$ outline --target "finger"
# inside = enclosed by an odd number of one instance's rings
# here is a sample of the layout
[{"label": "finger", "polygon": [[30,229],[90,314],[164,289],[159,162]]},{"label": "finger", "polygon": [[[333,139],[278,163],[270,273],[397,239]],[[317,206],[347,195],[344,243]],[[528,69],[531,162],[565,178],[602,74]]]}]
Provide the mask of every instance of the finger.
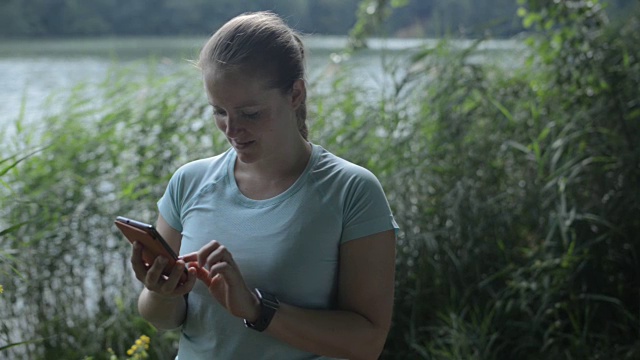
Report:
[{"label": "finger", "polygon": [[220,243],[214,240],[210,242],[204,246],[197,252],[198,264],[202,267],[204,267],[210,254],[218,249],[221,245]]},{"label": "finger", "polygon": [[215,264],[209,269],[209,278],[212,278],[218,275],[222,275],[226,278],[233,278],[232,273],[231,275],[233,269],[231,265],[226,262],[219,262]]},{"label": "finger", "polygon": [[151,286],[156,289],[160,283],[162,279],[162,274],[164,270],[168,263],[168,261],[166,258],[159,256],[154,261],[150,268],[148,270],[146,275],[145,284],[147,287]]},{"label": "finger", "polygon": [[207,268],[210,269],[216,264],[220,262],[224,262],[228,264],[233,265],[233,259],[231,254],[225,246],[220,245],[216,250],[209,254],[206,261]]},{"label": "finger", "polygon": [[164,282],[161,287],[161,291],[168,293],[173,293],[178,285],[184,271],[185,265],[183,261],[179,260],[175,264],[168,277]]},{"label": "finger", "polygon": [[238,269],[234,266],[228,263],[224,262],[219,262],[212,267],[209,271],[209,277],[212,279],[216,277],[222,276],[229,287],[230,286],[232,288],[244,285],[244,280],[241,274]]},{"label": "finger", "polygon": [[198,254],[197,252],[193,252],[179,257],[179,259],[184,261],[186,263],[197,262],[198,258]]},{"label": "finger", "polygon": [[142,260],[142,254],[143,246],[139,242],[135,242],[132,246],[132,251],[130,260],[132,267],[137,279],[143,282],[147,272],[147,267]]},{"label": "finger", "polygon": [[168,293],[172,296],[183,296],[191,291],[197,279],[197,272],[195,268],[187,269],[187,280],[182,283],[178,283],[178,285]]},{"label": "finger", "polygon": [[177,295],[183,295],[191,291],[197,279],[197,272],[196,268],[189,268],[188,271],[187,281],[180,285],[178,287],[174,292]]},{"label": "finger", "polygon": [[191,262],[187,265],[190,267],[190,270],[193,269],[195,270],[197,278],[204,282],[208,284],[209,280],[209,271],[204,268],[199,266],[197,262]]}]

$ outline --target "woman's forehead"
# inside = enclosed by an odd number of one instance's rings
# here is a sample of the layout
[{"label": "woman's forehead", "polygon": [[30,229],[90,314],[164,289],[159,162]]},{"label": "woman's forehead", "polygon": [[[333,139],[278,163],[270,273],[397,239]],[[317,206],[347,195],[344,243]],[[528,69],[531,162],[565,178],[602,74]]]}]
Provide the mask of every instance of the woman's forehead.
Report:
[{"label": "woman's forehead", "polygon": [[228,66],[218,65],[216,66],[208,66],[203,69],[204,80],[208,82],[219,83],[251,83],[267,87],[269,83],[270,76],[259,70],[248,66]]},{"label": "woman's forehead", "polygon": [[239,69],[218,69],[204,70],[203,73],[206,91],[210,102],[215,106],[232,107],[236,108],[251,106],[267,101],[270,97],[273,88],[269,87],[266,77],[261,75],[248,73]]}]

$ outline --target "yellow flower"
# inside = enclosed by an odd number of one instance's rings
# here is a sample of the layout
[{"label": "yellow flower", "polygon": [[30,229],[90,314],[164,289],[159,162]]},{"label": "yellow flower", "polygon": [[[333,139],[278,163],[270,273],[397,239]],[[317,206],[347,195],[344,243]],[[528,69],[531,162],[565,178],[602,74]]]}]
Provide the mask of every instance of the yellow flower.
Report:
[{"label": "yellow flower", "polygon": [[150,342],[150,338],[148,336],[144,335],[143,334],[140,338],[144,343],[149,344]]},{"label": "yellow flower", "polygon": [[127,360],[136,360],[147,359],[149,354],[145,351],[149,349],[150,338],[145,335],[141,335],[135,342],[127,352],[128,357]]}]

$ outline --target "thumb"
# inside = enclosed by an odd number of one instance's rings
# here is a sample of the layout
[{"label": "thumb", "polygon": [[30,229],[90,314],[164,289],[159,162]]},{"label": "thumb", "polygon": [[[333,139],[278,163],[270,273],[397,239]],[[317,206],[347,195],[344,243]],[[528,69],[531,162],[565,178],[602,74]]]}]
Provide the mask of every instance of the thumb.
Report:
[{"label": "thumb", "polygon": [[179,257],[180,260],[182,260],[186,263],[193,262],[197,262],[197,252],[193,252]]}]

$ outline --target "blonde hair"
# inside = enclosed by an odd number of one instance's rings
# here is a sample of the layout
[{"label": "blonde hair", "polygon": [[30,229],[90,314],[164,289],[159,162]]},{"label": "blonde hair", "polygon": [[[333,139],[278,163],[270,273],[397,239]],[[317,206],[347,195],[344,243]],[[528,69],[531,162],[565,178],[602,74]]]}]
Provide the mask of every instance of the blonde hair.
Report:
[{"label": "blonde hair", "polygon": [[[299,35],[291,28],[276,14],[269,12],[255,12],[242,14],[230,20],[212,35],[201,50],[197,64],[200,69],[204,70],[206,66],[214,66],[221,69],[231,69],[240,68],[245,71],[258,73],[267,77],[271,88],[277,88],[286,93],[291,91],[295,81],[305,79],[305,52],[303,43]],[[298,128],[304,139],[308,140],[308,128],[306,124],[306,98],[304,98],[296,113]]]}]

